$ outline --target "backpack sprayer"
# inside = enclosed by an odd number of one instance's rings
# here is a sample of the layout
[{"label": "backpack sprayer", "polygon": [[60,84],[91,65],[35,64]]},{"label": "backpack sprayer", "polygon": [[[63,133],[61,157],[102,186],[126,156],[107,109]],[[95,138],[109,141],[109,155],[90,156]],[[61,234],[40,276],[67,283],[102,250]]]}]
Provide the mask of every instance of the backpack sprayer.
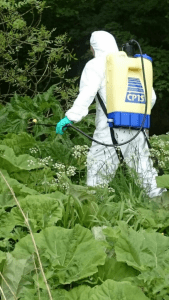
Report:
[{"label": "backpack sprayer", "polygon": [[[134,40],[131,40],[122,46],[122,50],[114,54],[110,54],[107,56],[106,67],[106,80],[107,110],[102,100],[98,100],[107,116],[110,129],[122,127],[125,128],[137,129],[138,131],[136,135],[126,142],[113,144],[105,144],[92,138],[70,123],[64,126],[63,129],[66,127],[71,127],[85,136],[89,139],[101,145],[112,147],[122,146],[134,140],[144,128],[149,128],[150,126],[151,103],[152,93],[152,83],[153,79],[152,70],[152,58],[143,53],[138,42]],[[140,54],[134,55],[134,47],[135,43],[138,46]],[[56,126],[52,124],[36,124],[39,125],[49,126]],[[37,123],[36,118],[32,122]],[[146,78],[144,77],[146,72]]]}]

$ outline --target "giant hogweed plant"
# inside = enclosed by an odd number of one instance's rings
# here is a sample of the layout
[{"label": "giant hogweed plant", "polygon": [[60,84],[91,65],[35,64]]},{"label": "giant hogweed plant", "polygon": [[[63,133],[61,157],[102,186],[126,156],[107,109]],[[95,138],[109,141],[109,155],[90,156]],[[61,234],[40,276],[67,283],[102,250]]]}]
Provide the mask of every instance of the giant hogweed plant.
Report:
[{"label": "giant hogweed plant", "polygon": [[[67,130],[62,137],[56,136],[54,128],[32,125],[32,119],[37,118],[39,122],[55,124],[63,114],[61,106],[53,94],[54,86],[45,93],[32,98],[15,95],[9,104],[1,108],[0,113],[2,124],[0,138],[0,163],[2,176],[0,178],[0,272],[1,298],[10,300],[69,299],[80,299],[99,300],[108,299],[147,300],[167,300],[168,294],[168,274],[169,224],[168,211],[169,207],[167,195],[161,202],[151,200],[143,192],[137,184],[136,175],[130,177],[130,172],[125,176],[119,169],[110,185],[93,188],[85,186],[86,161],[87,147],[83,145],[86,141],[71,130]],[[87,119],[80,124],[81,128],[93,130],[93,116],[89,115]],[[160,144],[159,136],[159,148],[164,148],[164,144]],[[33,244],[30,232],[32,232],[35,244]],[[165,152],[160,160],[165,160]],[[19,202],[20,206],[16,204],[15,196]],[[166,147],[169,138],[166,134]],[[166,168],[165,176],[168,176]],[[2,177],[6,179],[7,185]]]},{"label": "giant hogweed plant", "polygon": [[[57,226],[57,220],[62,220],[62,214],[65,214],[62,204],[66,200],[66,196],[60,193],[54,193],[50,195],[29,195],[18,202],[10,185],[5,178],[6,187],[10,191],[18,206],[13,208],[7,212],[2,224],[7,226],[10,217],[10,228],[6,229],[2,227],[0,234],[4,237],[15,238],[16,243],[14,248],[9,252],[0,251],[0,270],[1,294],[3,298],[8,300],[17,299],[23,300],[32,299],[36,300],[43,299],[84,299],[95,300],[112,299],[112,300],[124,298],[128,300],[134,299],[143,300],[167,299],[168,293],[168,265],[169,237],[163,235],[152,230],[143,230],[137,231],[128,226],[124,221],[117,222],[115,227],[108,226],[98,227],[93,227],[92,232],[79,224],[75,224],[72,229],[66,229],[61,226]],[[18,240],[17,228],[24,228],[27,226],[31,234],[28,232]],[[66,213],[69,221],[73,220],[67,211]],[[1,180],[8,175],[4,173]],[[12,226],[14,229],[11,234]]]},{"label": "giant hogweed plant", "polygon": [[[110,299],[116,299],[122,295],[129,300],[137,298],[141,300],[152,299],[167,299],[168,289],[168,278],[167,280],[169,241],[164,227],[162,234],[154,232],[163,226],[167,229],[169,225],[167,214],[167,206],[162,207],[156,203],[140,202],[132,197],[123,197],[122,201],[116,202],[115,195],[107,197],[106,190],[100,191],[100,198],[97,202],[99,189],[90,189],[84,186],[69,184],[69,188],[65,194],[56,190],[49,194],[42,194],[30,188],[13,178],[14,174],[23,175],[22,171],[31,172],[39,168],[37,159],[25,154],[13,157],[9,147],[2,145],[0,163],[9,171],[1,170],[8,184],[4,184],[4,179],[1,175],[0,208],[1,217],[0,238],[0,271],[2,295],[5,299],[66,299],[106,299],[108,294]],[[100,234],[100,225],[108,226],[104,234]],[[15,202],[15,194],[19,200],[20,208]],[[21,209],[25,215],[29,224],[25,222]],[[142,230],[137,232],[139,220]],[[34,239],[34,245],[29,233],[30,229]],[[84,227],[92,228],[93,235]],[[160,256],[162,247],[166,255]],[[35,253],[35,243],[39,253]],[[49,294],[46,289],[46,283],[49,288]],[[30,158],[35,163],[30,165]],[[119,219],[126,222],[118,223]],[[132,230],[125,224],[129,223]],[[144,255],[146,250],[149,256]],[[117,226],[112,230],[113,225]],[[148,229],[147,233],[143,228]],[[26,164],[29,159],[29,165]]]},{"label": "giant hogweed plant", "polygon": [[[35,97],[32,98],[26,95],[25,96],[21,96],[15,93],[15,95],[11,98],[10,102],[5,105],[0,105],[0,134],[15,133],[19,133],[25,131],[31,133],[35,136],[36,140],[46,140],[46,138],[53,139],[57,136],[56,135],[54,127],[40,126],[38,124],[42,123],[47,125],[51,124],[55,125],[60,119],[64,117],[64,112],[62,103],[62,99],[58,99],[57,85],[52,85],[47,91],[42,94],[38,93]],[[70,136],[67,132],[62,138],[58,136],[58,140],[62,140],[63,143],[67,143],[67,146],[77,144],[85,144],[90,145],[89,140],[85,137],[76,133],[75,131],[69,129]],[[79,128],[89,134],[92,134],[94,130],[94,114],[90,113],[83,121],[78,124]],[[37,119],[37,126],[33,123],[33,119]],[[92,105],[89,111],[93,110],[94,105]]]},{"label": "giant hogweed plant", "polygon": [[[150,150],[152,158],[154,161],[155,165],[157,169],[160,167],[164,170],[164,173],[169,173],[169,137],[169,132],[164,135],[158,136],[154,135],[150,138],[150,142],[152,147],[152,149]],[[158,164],[154,159],[155,156],[158,160]]]},{"label": "giant hogweed plant", "polygon": [[169,145],[169,132],[164,135],[158,136],[154,135],[150,138],[150,142],[152,146],[152,148],[150,151],[152,159],[154,162],[154,166],[155,166],[158,171],[159,169],[159,167],[163,169],[164,173],[162,176],[158,176],[157,179],[157,183],[160,187],[164,187],[169,188]]},{"label": "giant hogweed plant", "polygon": [[[64,115],[64,114],[61,104],[55,97],[55,85],[52,85],[45,93],[36,95],[33,99],[27,96],[22,97],[16,94],[6,106],[1,106],[0,113],[0,117],[1,125],[0,132],[2,136],[3,143],[7,146],[12,147],[16,155],[27,153],[39,160],[39,168],[42,167],[48,168],[58,174],[57,180],[60,177],[59,181],[61,181],[60,173],[71,176],[75,176],[73,180],[76,184],[85,181],[86,167],[86,157],[88,147],[83,144],[91,144],[86,138],[72,130],[71,129],[67,130],[63,136],[56,136],[54,127],[41,126],[35,125],[32,121],[33,119],[37,119],[39,123],[50,124],[56,124]],[[153,148],[151,151],[152,157],[157,156],[159,162],[159,166],[163,168],[166,175],[167,175],[169,169],[168,164],[168,155],[169,147],[168,134],[158,137],[154,136],[150,138]],[[94,128],[94,121],[93,114],[89,114],[83,121],[78,124],[78,127],[87,132],[92,133]],[[41,186],[41,181],[48,185],[48,180],[42,180],[40,174],[44,173],[40,170],[35,172],[35,175],[29,175],[29,181],[32,176],[32,183],[36,181],[33,179],[38,171],[39,177],[39,182],[36,187]],[[164,176],[157,180],[164,180],[162,186],[167,184],[166,179]],[[28,166],[34,163],[31,159],[27,161]],[[50,184],[56,184],[57,181],[50,181]],[[92,106],[90,111],[92,111],[94,106]],[[28,134],[22,132],[26,130]],[[76,176],[75,173],[75,167],[76,169]]]}]

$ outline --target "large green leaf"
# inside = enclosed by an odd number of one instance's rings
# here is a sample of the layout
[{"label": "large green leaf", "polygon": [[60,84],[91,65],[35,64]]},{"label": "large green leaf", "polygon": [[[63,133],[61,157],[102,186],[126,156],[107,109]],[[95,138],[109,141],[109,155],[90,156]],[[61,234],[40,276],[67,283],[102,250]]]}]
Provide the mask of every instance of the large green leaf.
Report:
[{"label": "large green leaf", "polygon": [[[15,94],[12,98],[10,103],[5,104],[7,105],[0,110],[0,119],[1,123],[0,132],[5,133],[22,133],[27,130],[33,131],[36,137],[45,133],[50,133],[54,131],[51,127],[38,126],[34,126],[30,123],[32,119],[38,119],[38,123],[51,123],[56,124],[64,115],[63,111],[61,107],[60,103],[53,94],[53,92],[56,86],[52,85],[46,92],[42,94],[37,94],[33,99],[28,96],[22,96]],[[49,114],[49,110],[53,116],[50,118],[45,116]]]},{"label": "large green leaf", "polygon": [[30,271],[31,272],[35,267],[32,258],[28,259],[15,259],[9,252],[7,255],[6,261],[3,268],[2,274],[5,280],[2,280],[1,285],[6,298],[6,299],[10,300],[14,300],[15,299],[13,295],[14,294],[17,298],[22,292],[25,286],[32,286],[33,282]]},{"label": "large green leaf", "polygon": [[[149,233],[143,230],[139,232],[134,231],[132,228],[128,228],[125,222],[120,222],[119,225],[120,232],[116,236],[115,249],[117,261],[124,262],[131,266],[140,271],[144,271],[155,268],[158,266],[165,267],[169,264],[169,238],[162,235],[162,234],[154,232]],[[112,234],[114,234],[114,229],[112,229]],[[104,229],[105,234],[108,234],[108,230],[107,233]],[[111,229],[109,228],[109,229],[111,233]]]},{"label": "large green leaf", "polygon": [[[35,195],[39,193],[36,190],[32,189],[31,189],[20,183],[15,179],[11,178],[8,174],[6,170],[1,170],[2,173],[17,197],[20,196]],[[4,180],[1,175],[0,178],[0,206],[6,208],[6,207],[10,207],[16,205],[16,203],[10,191],[9,192],[9,188],[4,181]]]},{"label": "large green leaf", "polygon": [[16,156],[12,148],[8,148],[10,147],[4,145],[0,145],[0,164],[2,169],[6,169],[7,170],[9,174],[13,172],[17,172],[21,170],[30,170],[40,168],[40,166],[37,160],[33,157],[27,154]]},{"label": "large green leaf", "polygon": [[93,288],[89,294],[89,300],[148,300],[148,299],[141,290],[141,289],[135,286],[134,286],[128,282],[118,282],[111,280],[106,280],[101,286],[97,286]]},{"label": "large green leaf", "polygon": [[165,188],[169,189],[169,175],[167,174],[168,175],[157,176],[156,179],[158,187]]},{"label": "large green leaf", "polygon": [[14,199],[11,193],[8,192],[10,191],[6,191],[0,194],[0,205],[1,209],[3,206],[3,208],[12,207],[16,204]]},{"label": "large green leaf", "polygon": [[67,299],[72,300],[86,300],[90,299],[87,297],[89,297],[89,293],[91,290],[92,289],[88,286],[82,285],[78,287],[73,289],[69,292],[66,295]]},{"label": "large green leaf", "polygon": [[6,212],[4,209],[0,209],[0,238],[8,237],[10,232],[12,231],[15,226],[15,220],[13,216],[12,216],[10,212]]},{"label": "large green leaf", "polygon": [[21,182],[26,185],[29,186],[30,189],[34,189],[38,191],[40,193],[50,193],[57,190],[57,185],[55,184],[53,184],[55,172],[50,169],[49,167],[45,167],[45,168],[37,170],[31,170],[31,172],[25,170],[13,173],[12,174],[13,177],[20,182]]},{"label": "large green leaf", "polygon": [[102,282],[106,281],[108,279],[112,279],[116,281],[121,281],[125,280],[129,277],[134,277],[140,274],[139,273],[139,272],[133,268],[129,266],[125,263],[119,262],[113,257],[110,258],[108,257],[107,256],[105,264],[103,266],[99,266],[98,269],[98,273],[94,274],[94,279],[97,280],[97,278],[101,279]]},{"label": "large green leaf", "polygon": [[160,291],[163,296],[169,293],[169,275],[168,277],[169,271],[169,266],[168,269],[162,268],[160,266],[158,267],[153,269],[142,273],[138,276],[138,280],[141,282],[136,282],[146,290],[147,286],[148,288],[148,289],[152,291],[155,296],[159,295]]},{"label": "large green leaf", "polygon": [[[51,290],[51,294],[53,298],[53,300],[89,300],[88,295],[91,289],[89,286],[81,285],[77,287],[70,290],[69,292],[64,289],[60,288],[62,289]],[[39,298],[37,294],[35,297],[36,291],[36,290],[25,289],[24,291],[24,295],[19,299],[22,300],[39,300]],[[48,295],[47,291],[44,291],[43,289],[42,293],[40,290],[40,300],[46,300],[49,298]]]},{"label": "large green leaf", "polygon": [[[102,285],[91,288],[88,286],[82,285],[78,287],[74,288],[68,292],[66,290],[60,289],[53,291],[51,291],[53,299],[54,300],[137,300],[147,300],[150,298],[147,298],[141,290],[141,289],[135,286],[128,282],[121,282],[121,283],[111,280],[106,280]],[[26,293],[21,300],[29,300],[31,296],[31,300],[38,300],[38,297],[32,297],[28,290],[27,289]],[[47,292],[42,292],[40,296],[40,300],[44,300],[48,299],[48,297]]]},{"label": "large green leaf", "polygon": [[[22,208],[30,223],[31,227],[34,232],[38,232],[37,231],[53,225],[59,220],[62,218],[62,209],[59,203],[59,201],[62,195],[60,192],[56,192],[51,198],[50,195],[30,195],[20,200],[20,204]],[[25,222],[22,214],[18,207],[12,209],[11,213],[15,221],[16,225],[24,226],[25,228]]]},{"label": "large green leaf", "polygon": [[10,133],[4,136],[4,139],[0,141],[1,146],[2,145],[5,145],[13,149],[15,153],[15,155],[25,154],[27,152],[28,154],[29,149],[35,146],[36,141],[34,137],[31,135],[25,132],[22,132],[18,134]]},{"label": "large green leaf", "polygon": [[70,184],[69,191],[72,196],[73,197],[77,199],[77,198],[81,200],[82,201],[86,200],[91,201],[95,198],[95,195],[91,193],[91,191],[90,187],[79,185],[71,184],[71,181]]},{"label": "large green leaf", "polygon": [[0,264],[2,261],[3,260],[6,258],[6,253],[2,252],[1,250],[0,253]]},{"label": "large green leaf", "polygon": [[157,207],[157,208],[153,210],[142,208],[139,207],[137,210],[139,215],[138,216],[139,221],[140,219],[140,224],[145,228],[149,229],[152,228],[156,229],[161,228],[163,228],[163,230],[169,226],[169,217],[168,210],[164,209],[165,208]]},{"label": "large green leaf", "polygon": [[[66,229],[58,227],[53,227],[47,228],[39,233],[34,235],[38,248],[42,254],[43,257],[48,261],[55,273],[55,284],[59,283],[64,284],[68,284],[91,275],[97,272],[97,265],[103,265],[105,262],[106,255],[104,250],[104,246],[101,242],[94,240],[92,233],[87,229],[79,225],[75,225],[74,229]],[[32,244],[30,236],[27,236],[19,241],[16,245],[13,255],[17,258],[27,258],[34,252],[34,248]]]}]

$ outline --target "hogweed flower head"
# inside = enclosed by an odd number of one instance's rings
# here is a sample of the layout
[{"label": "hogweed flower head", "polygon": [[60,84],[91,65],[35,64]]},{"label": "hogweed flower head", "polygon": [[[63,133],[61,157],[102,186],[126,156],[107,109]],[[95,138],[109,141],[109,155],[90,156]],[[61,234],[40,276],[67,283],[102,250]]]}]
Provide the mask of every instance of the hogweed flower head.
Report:
[{"label": "hogweed flower head", "polygon": [[81,145],[78,145],[74,146],[72,150],[73,150],[73,152],[72,156],[76,158],[77,159],[82,157],[83,156],[87,156],[87,155],[89,148],[87,145],[79,146]]}]

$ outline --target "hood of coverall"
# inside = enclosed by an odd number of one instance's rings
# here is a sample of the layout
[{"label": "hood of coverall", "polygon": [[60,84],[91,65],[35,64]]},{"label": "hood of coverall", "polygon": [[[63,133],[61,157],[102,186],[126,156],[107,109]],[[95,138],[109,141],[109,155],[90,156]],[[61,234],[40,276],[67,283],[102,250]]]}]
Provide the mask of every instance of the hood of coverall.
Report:
[{"label": "hood of coverall", "polygon": [[93,48],[95,53],[95,57],[105,56],[110,53],[114,53],[119,51],[118,48],[117,44],[114,37],[109,33],[105,31],[96,31],[92,33],[90,40],[90,44]]}]

